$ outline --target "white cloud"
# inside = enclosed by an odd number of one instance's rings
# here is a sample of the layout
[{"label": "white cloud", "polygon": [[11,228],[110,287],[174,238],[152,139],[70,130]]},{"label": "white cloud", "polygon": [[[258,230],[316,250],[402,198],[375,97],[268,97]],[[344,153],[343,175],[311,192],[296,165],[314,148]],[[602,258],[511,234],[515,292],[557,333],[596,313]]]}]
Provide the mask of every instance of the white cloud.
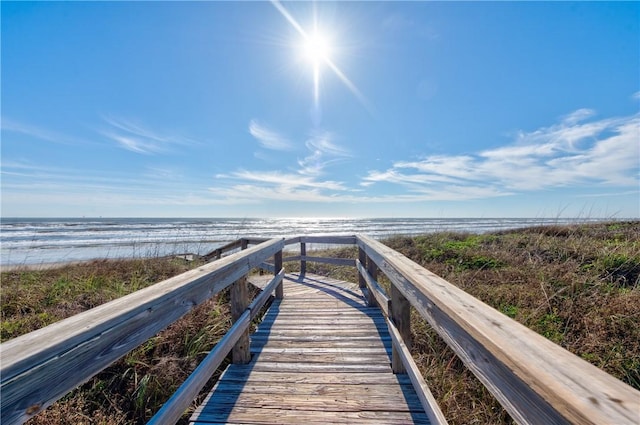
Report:
[{"label": "white cloud", "polygon": [[635,92],[632,96],[632,99],[636,100],[640,100],[640,91]]},{"label": "white cloud", "polygon": [[305,158],[298,160],[298,164],[301,168],[297,171],[302,175],[319,176],[327,166],[336,162],[342,161],[351,156],[350,152],[335,143],[333,139],[335,138],[333,134],[328,132],[314,132],[311,137],[305,144],[310,152]]},{"label": "white cloud", "polygon": [[569,125],[573,125],[590,118],[595,115],[595,111],[591,109],[586,108],[582,108],[571,113],[563,117],[563,122]]},{"label": "white cloud", "polygon": [[249,127],[249,131],[252,136],[256,138],[263,148],[272,150],[283,151],[292,150],[293,146],[285,137],[270,129],[254,120],[251,120]]},{"label": "white cloud", "polygon": [[362,185],[367,187],[384,182],[405,186],[411,193],[427,195],[441,200],[443,194],[450,192],[452,197],[468,199],[563,187],[639,187],[640,153],[640,115],[611,119],[587,121],[595,115],[593,110],[581,109],[563,118],[559,124],[529,132],[520,132],[513,144],[468,155],[439,155],[429,156],[417,161],[397,161],[386,171],[372,170],[363,180]]},{"label": "white cloud", "polygon": [[200,144],[196,141],[182,135],[158,133],[130,120],[108,117],[104,118],[110,128],[102,133],[117,143],[120,147],[133,152],[143,154],[155,154],[171,152],[174,146],[188,146]]},{"label": "white cloud", "polygon": [[231,178],[239,180],[257,183],[261,185],[275,185],[283,187],[296,188],[311,188],[337,190],[346,190],[342,183],[331,181],[318,181],[311,177],[307,176],[302,176],[298,174],[289,174],[276,171],[267,171],[265,172],[240,170],[227,175],[219,175],[218,178]]}]

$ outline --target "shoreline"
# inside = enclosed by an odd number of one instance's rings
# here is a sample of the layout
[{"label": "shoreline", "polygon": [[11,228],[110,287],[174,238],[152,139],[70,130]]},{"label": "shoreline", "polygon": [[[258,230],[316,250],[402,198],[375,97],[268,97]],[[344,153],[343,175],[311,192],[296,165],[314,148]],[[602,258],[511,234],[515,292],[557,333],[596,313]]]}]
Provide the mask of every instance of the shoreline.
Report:
[{"label": "shoreline", "polygon": [[318,236],[340,236],[361,233],[379,240],[396,236],[415,236],[432,233],[447,232],[467,232],[481,234],[541,225],[567,225],[587,223],[602,220],[583,218],[464,218],[419,219],[411,218],[377,219],[320,219],[316,220],[234,219],[99,219],[17,219],[3,218],[0,228],[0,266],[2,270],[14,269],[28,263],[30,268],[50,268],[52,264],[110,258],[143,258],[188,253],[204,255],[241,237],[292,237],[301,235]]},{"label": "shoreline", "polygon": [[39,271],[50,270],[60,268],[67,266],[72,266],[93,263],[91,262],[98,261],[103,261],[98,259],[94,259],[90,260],[76,260],[68,261],[52,262],[48,262],[29,264],[14,264],[0,265],[0,273],[20,271]]},{"label": "shoreline", "polygon": [[[96,255],[67,260],[59,260],[42,258],[40,262],[29,262],[28,257],[17,263],[0,263],[0,273],[20,271],[40,271],[56,269],[69,266],[88,264],[92,262],[142,260],[147,260],[161,258],[181,258],[187,261],[192,261],[198,257],[204,257],[208,254],[180,251],[176,252],[166,251],[162,253],[158,250],[150,250],[147,255],[142,255],[138,252],[120,255],[109,255],[108,249],[106,256]],[[640,223],[640,219],[584,219],[580,221],[573,218],[562,223],[554,222],[512,227],[498,228],[486,231],[474,231],[467,229],[451,229],[445,228],[417,233],[413,232],[405,233],[386,233],[374,236],[374,238],[383,240],[399,236],[412,238],[422,236],[443,233],[458,233],[463,234],[468,233],[481,235],[486,234],[497,234],[505,232],[518,232],[532,228],[547,227],[571,227],[585,225]],[[332,248],[328,245],[316,244],[316,249]],[[216,250],[209,248],[205,251],[210,253]],[[171,245],[177,245],[174,241]],[[504,218],[501,220],[510,220]]]},{"label": "shoreline", "polygon": [[167,258],[166,259],[172,258],[181,259],[188,262],[196,260],[199,255],[190,253],[184,253],[182,254],[178,254],[155,257],[124,257],[102,258],[97,258],[77,260],[50,262],[15,264],[0,264],[0,273],[20,271],[43,271],[56,269],[68,266],[87,265],[97,262],[115,262],[119,261],[146,260]]}]

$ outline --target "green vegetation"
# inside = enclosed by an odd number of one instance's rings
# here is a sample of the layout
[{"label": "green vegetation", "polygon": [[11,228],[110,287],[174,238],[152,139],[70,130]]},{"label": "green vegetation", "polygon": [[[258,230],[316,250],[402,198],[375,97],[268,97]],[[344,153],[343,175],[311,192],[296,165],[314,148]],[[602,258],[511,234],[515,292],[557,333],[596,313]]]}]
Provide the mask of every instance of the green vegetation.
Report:
[{"label": "green vegetation", "polygon": [[[474,296],[635,388],[640,389],[640,221],[537,227],[483,235],[440,233],[414,237],[393,237],[385,243]],[[226,294],[221,294],[146,343],[32,420],[39,424],[68,423],[96,423],[107,424],[144,423],[183,381],[208,350],[226,331],[230,323]],[[43,271],[21,271],[2,273],[2,341],[6,340],[74,314],[186,270],[188,265],[175,260],[158,259],[94,263]],[[413,355],[451,424],[489,423],[512,423],[506,412],[429,326],[415,312],[412,316]],[[354,282],[357,277],[354,268],[308,263],[307,271]],[[343,248],[313,255],[357,259],[357,248]],[[288,271],[297,269],[298,263],[285,263]]]}]

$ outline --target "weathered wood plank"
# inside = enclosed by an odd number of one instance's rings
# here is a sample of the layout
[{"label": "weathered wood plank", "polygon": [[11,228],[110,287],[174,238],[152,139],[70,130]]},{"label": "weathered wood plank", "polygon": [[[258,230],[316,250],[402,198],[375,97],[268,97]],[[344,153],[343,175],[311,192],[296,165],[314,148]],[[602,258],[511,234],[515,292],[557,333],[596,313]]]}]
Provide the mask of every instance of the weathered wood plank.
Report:
[{"label": "weathered wood plank", "polygon": [[296,237],[288,238],[284,240],[285,246],[286,246],[300,243],[301,239],[300,235]]},{"label": "weathered wood plank", "polygon": [[286,272],[282,268],[279,273],[274,276],[268,284],[264,287],[263,292],[258,295],[247,308],[251,311],[251,319],[253,320],[265,304],[268,299],[275,290],[278,285],[280,285]]},{"label": "weathered wood plank", "polygon": [[355,245],[356,241],[355,236],[300,236],[300,242],[311,243],[323,244],[350,245]]},{"label": "weathered wood plank", "polygon": [[417,365],[413,359],[409,348],[405,343],[400,332],[390,320],[388,324],[394,347],[393,353],[399,355],[407,374],[411,381],[422,406],[425,412],[433,425],[444,425],[448,424],[447,420],[438,405],[436,400],[421,374]]},{"label": "weathered wood plank", "polygon": [[[274,274],[278,275],[282,269],[283,263],[282,259],[283,257],[283,253],[281,249],[274,254]],[[275,299],[283,299],[284,295],[284,287],[282,281],[276,286],[275,293]]]},{"label": "weathered wood plank", "polygon": [[[1,365],[1,420],[3,424],[21,423],[25,421],[86,380],[184,315],[190,310],[238,279],[270,256],[281,250],[284,244],[282,240],[271,241],[228,256],[131,294],[25,335],[6,342],[0,345]],[[43,387],[42,382],[52,383]]]},{"label": "weathered wood plank", "polygon": [[[410,303],[395,285],[391,285],[391,310],[390,319],[397,329],[404,344],[410,349],[411,343]],[[406,373],[405,366],[401,357],[402,357],[398,347],[395,343],[393,346],[392,361],[392,368],[395,373]]]},{"label": "weathered wood plank", "polygon": [[[232,318],[235,321],[239,320],[245,312],[249,304],[248,293],[248,285],[245,277],[243,276],[232,285],[231,284],[230,297],[230,307]],[[236,364],[247,364],[251,359],[249,347],[250,343],[249,338],[249,329],[247,328],[239,337],[232,349],[232,362]]]},{"label": "weathered wood plank", "polygon": [[272,264],[267,262],[263,262],[258,265],[258,266],[260,269],[273,273],[275,273],[275,266]]},{"label": "weathered wood plank", "polygon": [[277,360],[272,362],[262,361],[255,363],[254,368],[256,371],[269,372],[285,372],[308,373],[324,372],[325,373],[370,373],[374,372],[387,373],[391,373],[391,368],[389,362],[385,363],[366,364],[358,363],[345,363],[341,362],[331,363],[310,363],[306,362],[296,363],[290,362],[284,363]]},{"label": "weathered wood plank", "polygon": [[312,363],[339,364],[349,365],[347,364],[365,365],[380,364],[389,366],[390,362],[390,357],[385,353],[352,353],[344,352],[320,353],[309,351],[302,353],[291,353],[287,352],[279,353],[275,353],[267,351],[261,351],[254,354],[253,361],[264,362],[299,363],[302,364]]},{"label": "weathered wood plank", "polygon": [[228,393],[217,388],[209,402],[198,412],[202,415],[237,406],[245,408],[261,408],[266,410],[275,409],[325,412],[329,410],[344,412],[376,411],[387,412],[420,412],[424,414],[422,407],[415,393],[378,395],[343,392],[339,394],[302,394],[294,393],[282,394],[277,392],[267,393],[262,392],[257,394],[251,391],[236,391]]},{"label": "weathered wood plank", "polygon": [[318,411],[309,411],[278,409],[269,409],[267,416],[262,408],[245,408],[236,406],[230,411],[209,412],[198,416],[197,420],[192,424],[209,424],[213,423],[236,424],[273,424],[275,419],[280,424],[298,425],[306,423],[317,424],[372,424],[403,425],[411,424],[428,425],[429,421],[424,413],[420,414],[415,412],[385,412],[373,411],[345,412],[324,410],[320,415]]},{"label": "weathered wood plank", "polygon": [[300,265],[300,273],[301,277],[306,275],[307,261],[303,258],[305,258],[307,254],[306,251],[306,243],[301,241],[300,246],[300,256],[302,259]]},{"label": "weathered wood plank", "polygon": [[250,339],[256,343],[264,343],[269,342],[273,344],[281,344],[285,343],[298,344],[306,347],[308,343],[316,342],[320,342],[328,344],[335,343],[337,347],[341,344],[351,343],[358,346],[365,345],[369,346],[374,345],[378,342],[382,345],[386,345],[390,340],[389,334],[377,334],[373,333],[361,336],[355,335],[338,335],[328,334],[320,336],[316,335],[304,335],[292,336],[284,334],[276,335],[268,335],[268,333],[264,333],[260,335],[253,334]]},{"label": "weathered wood plank", "polygon": [[226,369],[220,381],[237,381],[251,383],[265,383],[270,382],[286,384],[312,384],[335,385],[352,385],[356,386],[361,385],[411,385],[411,381],[407,375],[396,375],[389,373],[366,373],[366,372],[346,374],[322,373],[317,373],[303,374],[282,372],[278,373],[258,371],[254,369],[253,365],[233,365]]},{"label": "weathered wood plank", "polygon": [[[337,329],[316,329],[312,332],[317,336],[332,336],[355,337],[361,336],[372,337],[380,337],[380,332],[369,329],[335,328]],[[280,331],[278,330],[269,330],[259,329],[252,335],[260,336],[265,335],[288,336],[292,336],[296,337],[309,335],[311,333],[307,330],[284,329]]]},{"label": "weathered wood plank", "polygon": [[380,344],[376,346],[370,346],[362,344],[362,342],[345,346],[340,346],[334,342],[324,344],[320,346],[310,347],[308,343],[303,346],[299,341],[294,344],[284,345],[270,341],[263,344],[251,344],[251,348],[253,352],[268,353],[297,354],[303,355],[308,354],[328,354],[332,353],[337,354],[356,354],[354,353],[383,355],[389,358],[390,351],[384,345]]},{"label": "weathered wood plank", "polygon": [[[304,395],[339,396],[343,397],[347,396],[353,399],[358,399],[365,400],[369,397],[376,397],[381,398],[389,396],[396,400],[400,404],[408,398],[415,404],[418,400],[411,384],[402,385],[394,384],[380,384],[376,382],[372,385],[326,384],[317,384],[301,383],[295,384],[276,382],[245,382],[222,380],[215,388],[215,393],[223,393],[227,395],[245,393],[267,395],[271,394],[288,395]],[[215,408],[215,406],[211,406],[208,408]]]},{"label": "weathered wood plank", "polygon": [[319,257],[304,255],[306,256],[299,256],[293,261],[300,261],[321,263],[342,266],[355,266],[355,259],[335,258],[331,258]]},{"label": "weathered wood plank", "polygon": [[500,402],[518,423],[637,424],[640,409],[640,392],[621,382],[605,372],[574,355],[423,268],[390,248],[366,236],[358,236],[358,244],[429,323]]},{"label": "weathered wood plank", "polygon": [[375,299],[377,304],[386,316],[389,316],[391,309],[391,300],[386,294],[384,290],[378,283],[370,274],[359,260],[356,264],[359,271],[359,276],[362,278],[366,288],[370,291],[369,292]]},{"label": "weathered wood plank", "polygon": [[376,307],[372,308],[366,307],[355,309],[351,307],[347,308],[342,308],[336,307],[332,308],[328,307],[327,308],[308,306],[308,307],[301,309],[294,307],[290,307],[283,311],[267,313],[266,317],[275,318],[276,316],[281,319],[286,320],[292,319],[300,316],[300,314],[305,314],[315,318],[338,318],[342,317],[346,318],[353,317],[360,317],[364,315],[368,317],[375,318],[379,317],[379,309]]},{"label": "weathered wood plank", "polygon": [[383,317],[374,318],[365,316],[355,317],[344,316],[340,317],[311,317],[303,323],[300,323],[300,315],[296,321],[294,318],[286,319],[279,317],[275,319],[270,318],[262,321],[261,324],[264,326],[295,327],[303,328],[306,326],[320,326],[329,327],[342,325],[346,326],[357,325],[361,325],[366,326],[370,325],[374,326],[384,326],[386,323]]},{"label": "weathered wood plank", "polygon": [[147,424],[150,425],[157,425],[169,423],[176,423],[220,365],[233,347],[246,331],[249,327],[250,321],[250,315],[247,310],[234,324],[231,328],[193,372]]}]

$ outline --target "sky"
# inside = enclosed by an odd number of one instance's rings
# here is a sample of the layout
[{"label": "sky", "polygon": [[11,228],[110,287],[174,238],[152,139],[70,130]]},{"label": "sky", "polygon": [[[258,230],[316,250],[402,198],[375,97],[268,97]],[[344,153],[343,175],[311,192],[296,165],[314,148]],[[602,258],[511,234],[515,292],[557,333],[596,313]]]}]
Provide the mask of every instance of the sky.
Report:
[{"label": "sky", "polygon": [[1,2],[1,217],[527,217],[640,218],[640,2],[133,2]]}]

